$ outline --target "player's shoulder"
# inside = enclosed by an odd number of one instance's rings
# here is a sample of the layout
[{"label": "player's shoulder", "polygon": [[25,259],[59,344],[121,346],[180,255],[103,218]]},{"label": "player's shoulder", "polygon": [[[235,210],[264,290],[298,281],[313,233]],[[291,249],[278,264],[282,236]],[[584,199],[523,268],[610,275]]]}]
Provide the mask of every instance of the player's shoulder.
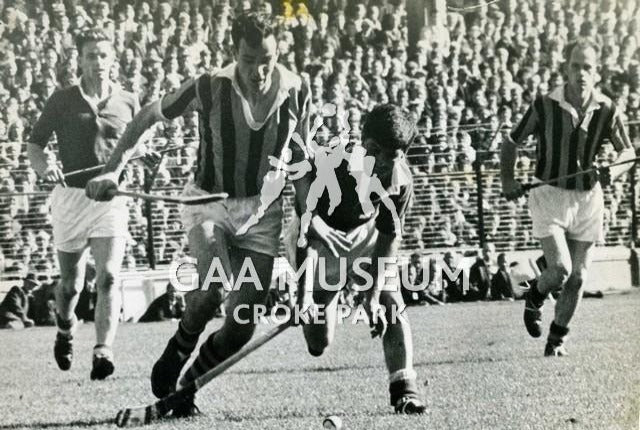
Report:
[{"label": "player's shoulder", "polygon": [[280,84],[283,89],[289,91],[293,90],[297,92],[304,91],[310,87],[309,78],[305,73],[301,74],[295,73],[284,66],[279,64],[276,65],[280,78]]},{"label": "player's shoulder", "polygon": [[612,98],[606,95],[602,92],[598,90],[594,90],[593,95],[593,100],[597,103],[603,108],[608,109],[606,110],[616,111],[616,104]]},{"label": "player's shoulder", "polygon": [[203,73],[194,80],[198,81],[210,79],[212,82],[224,80],[233,81],[235,72],[235,62],[218,69],[212,71],[208,71]]},{"label": "player's shoulder", "polygon": [[137,103],[138,97],[136,94],[123,88],[119,87],[118,88],[118,94],[121,99],[127,103],[133,105]]}]

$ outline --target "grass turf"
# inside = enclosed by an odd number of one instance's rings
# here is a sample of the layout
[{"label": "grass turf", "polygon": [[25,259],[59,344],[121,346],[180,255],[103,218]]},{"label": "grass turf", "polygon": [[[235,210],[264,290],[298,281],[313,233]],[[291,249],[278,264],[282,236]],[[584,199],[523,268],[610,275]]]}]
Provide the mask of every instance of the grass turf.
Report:
[{"label": "grass turf", "polygon": [[[251,355],[204,388],[196,401],[206,416],[185,420],[165,420],[152,426],[157,429],[321,429],[324,416],[339,415],[347,429],[638,429],[640,392],[640,336],[640,292],[585,300],[575,319],[568,347],[571,357],[542,358],[544,339],[529,339],[521,322],[522,302],[479,303],[409,308],[415,346],[415,365],[429,405],[429,414],[411,417],[394,415],[388,401],[386,377],[380,340],[372,341],[364,324],[339,326],[335,344],[319,359],[307,354],[300,328],[292,328]],[[175,322],[122,325],[116,343],[116,373],[106,381],[89,381],[93,326],[83,325],[77,335],[75,364],[69,372],[59,372],[52,356],[54,328],[0,332],[0,401],[3,407],[0,429],[83,429],[116,428],[112,422],[119,408],[152,402],[148,378],[150,367],[177,326]],[[546,306],[545,325],[551,321],[552,306]],[[211,330],[221,323],[216,319],[211,325]]]}]

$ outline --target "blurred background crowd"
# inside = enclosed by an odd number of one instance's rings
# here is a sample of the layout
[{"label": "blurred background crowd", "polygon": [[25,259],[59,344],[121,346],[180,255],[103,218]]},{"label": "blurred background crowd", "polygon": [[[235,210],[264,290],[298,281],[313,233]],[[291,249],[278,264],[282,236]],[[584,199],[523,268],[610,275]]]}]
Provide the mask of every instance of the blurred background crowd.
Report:
[{"label": "blurred background crowd", "polygon": [[[314,0],[300,1],[168,0],[127,1],[119,0],[0,0],[0,221],[0,267],[37,273],[39,282],[48,283],[56,271],[49,219],[48,185],[40,183],[28,164],[24,143],[46,100],[55,90],[78,82],[78,55],[73,38],[85,28],[97,26],[111,31],[119,59],[111,74],[125,89],[135,92],[144,105],[179,87],[185,80],[219,69],[234,60],[229,27],[235,13],[256,8],[276,16],[281,30],[278,37],[279,62],[309,78],[315,110],[328,101],[347,113],[356,140],[363,113],[377,103],[397,103],[416,113],[421,131],[409,155],[416,183],[416,200],[408,220],[402,251],[423,253],[434,248],[478,248],[480,233],[500,251],[536,248],[524,200],[508,203],[499,197],[498,152],[502,140],[537,95],[563,83],[563,46],[577,36],[593,37],[602,45],[600,90],[615,99],[624,114],[632,141],[637,144],[640,137],[640,6],[637,0],[517,0],[502,0],[466,10],[452,9],[433,15],[433,22],[422,30],[414,47],[408,44],[406,7],[403,0]],[[177,206],[156,203],[150,212],[137,200],[130,205],[130,240],[124,264],[127,269],[148,268],[152,251],[154,264],[166,264],[187,252]],[[155,127],[148,144],[158,150],[169,145],[181,146],[165,156],[151,185],[157,192],[177,192],[188,179],[197,147],[197,114]],[[627,244],[632,217],[629,178],[625,177],[606,191],[606,244]],[[517,166],[520,177],[525,182],[533,172],[535,156],[530,145],[522,150]],[[129,166],[130,187],[142,187],[149,175],[140,164]],[[147,230],[150,221],[154,237],[154,248],[147,247]],[[330,135],[338,125],[328,119],[323,134]],[[603,161],[612,156],[611,148],[604,147]],[[483,211],[478,211],[478,199],[482,199]]]}]

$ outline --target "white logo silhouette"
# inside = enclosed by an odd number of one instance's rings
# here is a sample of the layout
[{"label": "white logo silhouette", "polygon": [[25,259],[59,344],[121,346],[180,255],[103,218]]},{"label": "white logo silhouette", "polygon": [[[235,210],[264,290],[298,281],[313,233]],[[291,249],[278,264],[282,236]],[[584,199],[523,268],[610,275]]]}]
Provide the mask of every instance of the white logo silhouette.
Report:
[{"label": "white logo silhouette", "polygon": [[348,152],[349,135],[351,128],[349,124],[347,110],[337,117],[339,134],[331,138],[327,145],[319,145],[315,139],[317,132],[324,124],[324,118],[335,116],[337,112],[336,104],[326,103],[322,108],[321,115],[316,116],[306,143],[297,132],[293,133],[291,140],[300,147],[305,157],[302,161],[292,162],[292,149],[285,147],[280,159],[269,155],[269,162],[273,169],[265,175],[260,194],[260,205],[256,214],[252,215],[237,231],[238,235],[246,234],[249,229],[258,223],[272,203],[279,198],[286,185],[287,179],[296,180],[301,178],[312,170],[312,165],[308,158],[312,158],[316,173],[306,198],[306,211],[302,215],[300,221],[300,231],[297,245],[304,248],[307,244],[307,232],[315,209],[319,200],[326,190],[329,198],[328,214],[331,215],[342,199],[341,190],[335,171],[343,161],[347,161],[349,173],[355,180],[357,195],[365,217],[371,216],[376,210],[371,195],[375,193],[392,214],[396,231],[401,231],[401,223],[394,204],[380,180],[373,170],[376,161],[375,157],[368,155],[365,148],[357,144]]}]

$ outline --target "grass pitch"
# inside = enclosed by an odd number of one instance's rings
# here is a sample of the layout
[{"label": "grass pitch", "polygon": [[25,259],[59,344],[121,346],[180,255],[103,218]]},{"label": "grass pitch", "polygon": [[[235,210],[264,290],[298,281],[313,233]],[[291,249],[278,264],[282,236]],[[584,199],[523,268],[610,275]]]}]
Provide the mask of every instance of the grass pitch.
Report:
[{"label": "grass pitch", "polygon": [[[307,354],[300,328],[292,328],[245,359],[202,390],[196,401],[206,416],[187,420],[165,420],[148,428],[161,429],[321,429],[324,416],[339,415],[347,429],[638,429],[640,414],[640,291],[585,300],[574,321],[568,347],[571,357],[543,358],[544,339],[530,339],[521,323],[522,302],[479,303],[409,308],[415,346],[415,364],[430,410],[425,416],[396,416],[388,403],[387,384],[380,340],[371,341],[367,326],[347,324],[339,328],[335,344],[323,357],[314,358]],[[116,372],[108,381],[89,381],[93,325],[83,325],[77,335],[75,364],[69,372],[59,372],[52,356],[54,328],[0,332],[0,401],[3,406],[0,429],[114,429],[113,419],[119,408],[152,402],[148,378],[152,364],[177,326],[175,322],[122,325],[116,343]],[[550,324],[552,307],[547,305],[544,324]],[[213,321],[210,331],[220,324],[220,320]]]}]

